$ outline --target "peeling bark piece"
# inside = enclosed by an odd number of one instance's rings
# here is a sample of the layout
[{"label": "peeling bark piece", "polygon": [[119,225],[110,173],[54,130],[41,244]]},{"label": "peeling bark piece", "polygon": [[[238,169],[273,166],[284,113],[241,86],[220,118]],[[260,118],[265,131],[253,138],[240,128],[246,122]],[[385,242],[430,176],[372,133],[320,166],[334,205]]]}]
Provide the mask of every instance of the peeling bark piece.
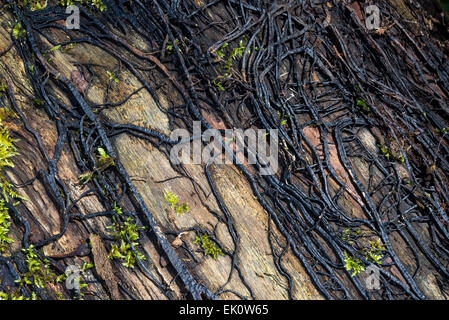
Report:
[{"label": "peeling bark piece", "polygon": [[172,243],[172,245],[175,249],[176,248],[180,247],[183,243],[182,236],[188,232],[183,232],[179,234]]}]

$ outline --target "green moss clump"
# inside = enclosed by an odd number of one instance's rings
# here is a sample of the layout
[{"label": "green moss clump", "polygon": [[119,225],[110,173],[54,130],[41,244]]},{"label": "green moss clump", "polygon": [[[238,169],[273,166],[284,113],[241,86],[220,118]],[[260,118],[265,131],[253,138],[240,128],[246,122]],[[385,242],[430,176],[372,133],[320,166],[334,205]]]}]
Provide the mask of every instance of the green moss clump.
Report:
[{"label": "green moss clump", "polygon": [[46,259],[42,260],[38,257],[32,244],[27,248],[22,249],[26,255],[26,262],[28,271],[22,275],[21,279],[15,281],[21,286],[34,284],[39,288],[43,289],[47,283],[54,282],[57,278],[56,274],[52,272],[51,273],[49,261]]},{"label": "green moss clump", "polygon": [[16,292],[17,293],[8,293],[1,291],[0,292],[0,300],[37,300],[36,294],[33,291],[31,298],[27,298],[22,295],[20,295]]},{"label": "green moss clump", "polygon": [[204,248],[204,254],[205,256],[210,255],[216,260],[219,255],[223,255],[223,253],[221,249],[216,247],[216,243],[214,241],[210,240],[207,234],[202,234],[204,235],[200,236],[197,235],[195,240],[194,243],[196,244],[200,244],[202,248],[203,250]]},{"label": "green moss clump", "polygon": [[0,253],[5,251],[6,250],[8,245],[12,243],[13,243],[13,239],[9,238],[8,235],[10,228],[11,223],[10,220],[11,219],[7,209],[4,205],[4,200],[1,200],[0,203]]},{"label": "green moss clump", "polygon": [[[113,158],[107,154],[105,150],[101,147],[100,146],[97,150],[98,154],[97,159],[96,168],[99,172],[103,172],[109,168],[110,167],[115,165],[115,162]],[[88,183],[92,178],[96,176],[95,172],[89,171],[87,171],[78,176],[79,179],[83,185]]]},{"label": "green moss clump", "polygon": [[344,266],[347,271],[352,271],[351,277],[353,277],[359,273],[365,270],[361,260],[348,255],[346,251],[344,253],[345,258],[344,261],[345,265]]},{"label": "green moss clump", "polygon": [[44,9],[47,7],[47,0],[16,0],[15,3],[19,8],[28,8],[32,11],[34,11]]},{"label": "green moss clump", "polygon": [[[11,222],[10,223],[11,218],[5,205],[5,200],[9,201],[10,198],[15,199],[24,199],[13,190],[13,185],[6,180],[3,175],[3,169],[6,167],[14,167],[14,164],[11,158],[17,155],[16,148],[14,145],[15,140],[11,138],[8,130],[3,124],[4,117],[5,118],[13,113],[9,110],[4,108],[0,108],[0,188],[3,198],[0,202],[0,254],[6,250],[8,245],[14,241],[7,236],[10,230]],[[6,92],[6,89],[2,90]]]},{"label": "green moss clump", "polygon": [[103,0],[60,0],[58,3],[58,4],[66,7],[71,5],[75,5],[75,3],[84,4],[88,4],[96,8],[102,12],[106,10],[107,10],[106,4],[105,6],[102,1]]},{"label": "green moss clump", "polygon": [[221,74],[216,78],[212,80],[212,83],[221,90],[225,90],[220,80],[227,77],[231,74],[232,70],[233,61],[237,59],[238,57],[242,57],[246,49],[246,45],[247,41],[246,37],[242,37],[244,38],[239,41],[239,45],[231,50],[228,56],[226,58],[225,49],[230,45],[227,42],[223,43],[221,47],[216,51],[217,56],[219,56],[224,62],[219,66],[218,70]]},{"label": "green moss clump", "polygon": [[[107,229],[111,230],[110,235],[115,238],[115,243],[112,244],[111,249],[107,258],[111,260],[116,259],[123,260],[122,265],[128,268],[134,268],[134,266],[138,261],[138,259],[145,260],[145,256],[137,250],[139,238],[139,231],[145,229],[145,227],[138,227],[137,224],[133,218],[129,217],[126,220],[122,225],[119,224],[115,216],[113,218],[113,225],[107,227]],[[121,214],[121,209],[115,205],[114,210],[116,213]],[[134,250],[130,247],[134,247]]]},{"label": "green moss clump", "polygon": [[190,209],[187,203],[183,203],[179,205],[178,206],[179,201],[179,197],[175,194],[168,190],[164,190],[164,196],[165,200],[177,214],[178,215],[182,215],[190,211]]},{"label": "green moss clump", "polygon": [[383,246],[379,239],[369,241],[363,240],[363,238],[372,237],[369,233],[360,229],[354,231],[346,227],[342,234],[341,239],[354,246],[357,248],[353,256],[348,255],[346,251],[343,252],[344,256],[344,268],[348,271],[352,272],[352,277],[361,272],[365,270],[365,266],[363,262],[358,258],[356,256],[362,257],[369,263],[380,265],[384,256],[384,254],[387,250]]}]

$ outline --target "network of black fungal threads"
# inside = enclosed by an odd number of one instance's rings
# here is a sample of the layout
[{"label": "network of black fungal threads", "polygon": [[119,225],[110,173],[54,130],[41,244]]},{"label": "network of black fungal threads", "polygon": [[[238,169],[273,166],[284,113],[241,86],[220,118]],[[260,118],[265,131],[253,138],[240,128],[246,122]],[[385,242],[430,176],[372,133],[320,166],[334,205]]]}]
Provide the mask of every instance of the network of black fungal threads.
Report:
[{"label": "network of black fungal threads", "polygon": [[[72,219],[89,220],[101,216],[113,216],[121,224],[125,221],[113,209],[125,196],[132,200],[132,207],[125,210],[139,219],[168,261],[178,282],[182,284],[186,297],[216,299],[224,293],[232,293],[241,298],[257,298],[245,278],[237,258],[241,243],[231,215],[216,186],[209,165],[203,165],[204,173],[221,212],[208,211],[225,224],[234,244],[234,251],[222,250],[232,262],[228,279],[215,293],[196,280],[167,239],[187,230],[165,230],[165,236],[159,234],[156,222],[125,169],[116,158],[111,139],[125,133],[147,141],[167,155],[176,141],[154,130],[129,124],[116,124],[105,121],[97,110],[121,105],[140,90],[147,90],[160,109],[169,116],[171,126],[192,129],[192,121],[201,121],[203,130],[213,126],[203,117],[202,108],[223,120],[227,128],[279,129],[279,172],[275,175],[258,175],[258,163],[251,170],[243,165],[237,165],[268,216],[268,237],[274,264],[287,283],[288,296],[293,299],[293,277],[284,265],[283,259],[288,251],[299,261],[319,293],[328,299],[426,299],[416,277],[424,265],[436,277],[442,291],[447,291],[449,251],[448,185],[448,99],[449,67],[446,54],[429,33],[413,33],[424,25],[423,14],[411,1],[404,1],[418,16],[414,23],[407,22],[387,1],[376,1],[383,18],[381,31],[367,31],[356,12],[341,1],[280,1],[262,0],[166,1],[162,0],[102,1],[108,10],[100,12],[90,5],[81,5],[80,30],[69,30],[58,22],[67,18],[64,7],[51,3],[44,9],[32,11],[10,0],[1,5],[26,32],[23,36],[11,37],[12,43],[2,55],[13,48],[19,52],[36,97],[58,130],[58,139],[52,158],[19,109],[11,90],[5,96],[36,140],[48,167],[37,173],[64,220],[59,234],[34,244],[37,249],[61,238]],[[55,46],[84,43],[99,47],[113,57],[141,82],[142,87],[122,101],[107,101],[101,106],[89,104],[75,86],[48,63],[38,40],[42,36]],[[96,170],[96,149],[102,146],[115,161],[115,166],[96,173],[88,184],[90,189],[78,199],[71,199],[64,182],[58,178],[57,166],[63,147],[69,143],[80,172]],[[367,290],[365,281],[345,268],[349,258],[364,267],[373,262],[360,245],[363,236],[379,244],[380,290]],[[155,70],[176,76],[169,79],[183,100],[182,104],[162,104],[157,93],[162,87],[150,76]],[[68,214],[80,199],[94,193],[109,211],[82,216]],[[136,34],[159,52],[154,60],[123,40],[130,34]],[[169,285],[146,268],[146,262],[138,258],[138,268],[170,298],[174,298]],[[383,133],[385,138],[374,151],[360,139],[365,131]],[[354,217],[342,198],[348,192],[355,192],[354,201],[361,204],[363,215]],[[23,247],[29,247],[29,225],[18,210],[9,203],[8,207],[24,228]],[[406,265],[391,242],[393,236],[400,239],[412,256]],[[23,254],[0,258],[17,277],[13,263],[24,268]],[[225,287],[236,272],[248,292],[236,292]],[[54,28],[64,32],[70,40],[55,44],[48,35]],[[53,85],[70,96],[74,108],[69,108],[56,96]],[[216,240],[216,235],[198,226],[192,230]],[[335,156],[348,175],[345,182],[334,162]],[[182,165],[171,165],[182,177],[187,175]],[[310,140],[309,131],[318,132],[318,144]],[[244,48],[229,61],[233,48]],[[79,65],[85,70],[95,77],[89,65]],[[46,298],[43,290],[35,290],[39,297]],[[360,171],[360,166],[367,167],[368,175]]]}]

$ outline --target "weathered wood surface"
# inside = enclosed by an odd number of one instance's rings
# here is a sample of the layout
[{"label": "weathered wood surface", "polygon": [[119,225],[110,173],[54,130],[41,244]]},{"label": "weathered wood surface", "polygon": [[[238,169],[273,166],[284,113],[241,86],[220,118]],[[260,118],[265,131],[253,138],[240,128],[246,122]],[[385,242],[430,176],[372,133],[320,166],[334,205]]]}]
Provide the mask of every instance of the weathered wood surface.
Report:
[{"label": "weathered wood surface", "polygon": [[[162,230],[179,232],[199,225],[211,232],[216,228],[219,242],[228,251],[234,250],[227,226],[210,214],[210,210],[221,212],[212,194],[202,166],[185,165],[186,174],[192,179],[179,178],[164,154],[149,143],[126,134],[112,138],[117,157],[124,167]],[[235,166],[211,165],[211,171],[219,193],[227,207],[240,237],[240,250],[237,257],[242,274],[257,299],[287,299],[287,282],[274,265],[268,241],[268,215],[256,199],[247,181]],[[93,262],[96,267],[90,276],[99,280],[88,285],[89,298],[112,299],[166,299],[165,295],[139,268],[129,269],[114,261],[102,263],[110,244],[106,235],[109,218],[100,217],[92,220],[70,222],[68,230],[59,240],[43,248],[44,255],[55,257],[71,253],[89,240],[94,244],[90,256],[63,258],[65,265],[74,264],[80,266],[85,262]],[[46,192],[44,182],[35,177],[39,169],[44,169],[46,161],[39,149],[36,139],[18,119],[10,119],[5,122],[14,138],[21,139],[16,143],[19,155],[14,158],[15,168],[6,171],[8,179],[18,185],[31,181],[27,186],[17,188],[18,193],[28,199],[18,206],[31,228],[30,242],[34,243],[60,232],[62,224],[60,213]],[[15,98],[30,126],[37,134],[51,159],[58,135],[57,128],[42,109],[34,107],[32,90],[18,52],[14,48],[0,58],[0,72],[13,89]],[[79,69],[77,63],[91,64],[96,76],[85,98],[91,104],[105,103],[105,90],[109,82],[105,70],[120,69],[116,59],[99,48],[85,44],[79,44],[68,52],[54,51],[51,63],[62,75],[69,79],[82,91],[84,80],[77,79]],[[142,89],[121,106],[102,111],[102,115],[111,122],[133,124],[153,129],[167,135],[171,132],[168,118],[158,107],[149,93]],[[195,251],[193,231],[183,235],[184,244],[190,247],[199,263],[197,263],[181,249],[176,250],[196,280],[214,292],[227,282],[231,264],[230,258],[221,256],[216,261]],[[145,265],[160,281],[172,290],[175,298],[183,299],[183,293],[172,271],[154,243],[144,233],[140,242],[147,258]],[[284,264],[293,281],[293,299],[318,299],[322,298],[298,260],[288,251],[283,258]],[[89,187],[81,185],[78,178],[80,174],[70,144],[66,142],[58,166],[58,176],[67,186],[72,199],[78,199]],[[363,216],[363,202],[351,184],[348,174],[340,162],[335,147],[330,146],[332,165],[348,187],[342,202],[353,216]],[[120,83],[111,85],[109,101],[120,101],[141,86],[139,80],[124,68],[120,76]],[[161,102],[183,103],[172,83],[160,69],[154,67],[147,79],[156,83],[165,78],[163,90],[157,92]],[[429,297],[440,299],[448,298],[439,290],[435,277],[424,267],[418,276],[422,288]],[[190,205],[190,212],[178,217],[164,200],[164,189],[169,189]],[[105,210],[95,196],[88,196],[78,201],[76,212],[84,215]],[[10,15],[2,11],[0,18],[0,53],[10,45]],[[231,280],[225,287],[249,298],[249,292],[235,271]],[[382,139],[382,132],[376,138],[370,131],[360,131],[360,137],[368,149],[376,150],[376,139]],[[15,223],[12,232],[15,241],[10,251],[20,249],[23,230]],[[313,145],[319,145],[319,132],[309,127],[305,132]],[[134,34],[126,40],[143,51],[147,51],[146,45]],[[369,171],[365,162],[354,163],[357,172],[368,179]],[[56,30],[50,35],[56,43],[64,40],[62,34]],[[237,298],[232,292],[225,292],[219,296],[224,299]],[[54,290],[66,294],[62,284]],[[398,170],[405,175],[407,171],[398,163]],[[60,96],[71,107],[70,102],[61,91]],[[407,262],[409,253],[404,250],[402,258]],[[41,36],[41,41],[51,48],[51,44]],[[176,238],[167,233],[167,240],[172,241]],[[401,248],[401,241],[392,244]],[[216,128],[220,127],[220,122],[215,120]],[[373,177],[380,180],[382,174]],[[395,2],[403,6],[401,0]]]},{"label": "weathered wood surface", "polygon": [[[209,214],[202,202],[218,212],[219,208],[211,196],[208,184],[200,166],[188,166],[188,173],[205,192],[197,192],[192,182],[185,178],[171,180],[165,183],[156,182],[179,176],[171,167],[166,157],[147,143],[124,134],[114,139],[119,159],[135,182],[147,205],[155,215],[156,220],[165,230],[180,230],[199,225],[211,230],[218,228],[219,240],[226,249],[233,245],[225,225]],[[255,199],[249,186],[236,169],[224,165],[213,168],[212,173],[220,182],[217,186],[233,218],[237,229],[241,236],[241,250],[238,257],[244,275],[258,299],[287,299],[286,282],[273,265],[267,238],[267,215]],[[30,125],[38,134],[50,156],[57,139],[57,129],[44,112],[35,108],[27,90],[32,90],[24,73],[23,65],[16,51],[12,50],[1,58],[2,69],[14,72],[8,75],[9,80],[14,82],[15,97]],[[19,207],[27,212],[25,216],[31,225],[31,243],[37,242],[48,236],[57,234],[61,227],[61,217],[46,194],[43,183],[37,178],[31,185],[18,189],[18,193],[29,199]],[[78,71],[75,62],[97,64],[99,75],[105,81],[94,83],[86,97],[87,101],[97,104],[103,103],[104,87],[107,82],[103,69],[113,70],[118,66],[113,57],[95,47],[84,45],[79,45],[66,54],[56,53],[51,63],[69,80],[73,72]],[[156,106],[147,92],[141,91],[126,103],[104,114],[115,123],[127,123],[143,125],[169,135],[168,119]],[[12,182],[19,185],[33,179],[45,161],[36,146],[36,141],[18,121],[9,121],[8,125],[14,137],[21,140],[16,144],[20,154],[15,160],[15,168],[8,171],[8,176]],[[104,235],[109,224],[107,217],[87,222],[71,222],[68,230],[60,240],[42,249],[49,257],[70,253],[88,240],[90,234]],[[185,258],[193,273],[213,291],[226,282],[230,271],[230,259],[221,257],[217,260],[203,258],[201,253],[197,253],[197,259],[203,261],[196,267],[190,258]],[[162,299],[163,295],[152,283],[139,272],[122,267],[119,262],[112,262],[117,281],[136,297],[143,299]],[[66,143],[61,159],[58,164],[58,175],[69,187],[74,200],[89,188],[80,186],[78,176],[82,173],[75,167],[75,160]],[[296,299],[320,299],[319,295],[296,259],[289,259],[287,253],[286,266],[294,278],[294,291]],[[172,284],[173,276],[161,263],[161,258],[149,239],[145,237],[141,242],[148,258],[148,263],[166,284]],[[111,90],[111,96],[119,101],[139,87],[139,81],[130,74],[123,74],[121,84]],[[168,188],[189,204],[191,212],[180,217],[176,215],[165,201],[163,191]],[[78,202],[81,215],[105,210],[94,197],[87,197]],[[1,52],[9,45],[9,15],[3,14],[1,21]],[[249,297],[248,293],[235,272],[228,288]],[[96,283],[88,287],[100,298],[107,298],[109,290]],[[84,262],[93,261],[88,257],[66,258],[66,264],[82,266]],[[15,231],[15,245],[11,250],[19,250],[21,233],[18,227]],[[194,235],[192,231],[183,238],[186,242],[193,243]],[[172,287],[179,299],[183,296],[174,283]],[[232,294],[225,293],[221,298],[237,298]],[[121,298],[129,298],[125,293]],[[59,290],[64,291],[62,285]],[[54,35],[57,40],[57,31]]]}]

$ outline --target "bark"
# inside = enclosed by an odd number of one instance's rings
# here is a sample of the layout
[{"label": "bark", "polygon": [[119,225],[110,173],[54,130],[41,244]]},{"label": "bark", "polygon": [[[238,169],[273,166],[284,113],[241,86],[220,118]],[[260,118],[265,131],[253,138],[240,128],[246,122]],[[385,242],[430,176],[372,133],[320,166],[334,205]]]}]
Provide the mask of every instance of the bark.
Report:
[{"label": "bark", "polygon": [[[93,263],[95,267],[82,273],[85,299],[163,299],[208,298],[231,299],[418,298],[447,299],[447,190],[447,135],[437,139],[441,145],[430,148],[436,155],[427,155],[425,146],[435,142],[419,125],[407,127],[399,118],[409,116],[405,108],[423,111],[431,130],[447,127],[448,39],[447,21],[437,5],[409,0],[379,1],[383,16],[380,32],[365,29],[364,1],[304,1],[297,10],[295,0],[263,4],[259,1],[242,1],[249,6],[241,9],[237,2],[205,4],[202,0],[186,1],[186,12],[203,7],[198,16],[182,17],[160,5],[166,15],[160,15],[154,4],[147,4],[155,21],[129,21],[126,17],[110,19],[114,1],[104,1],[109,10],[95,13],[106,29],[101,39],[102,28],[91,17],[82,16],[82,23],[91,22],[94,34],[58,28],[63,25],[62,14],[51,1],[41,14],[54,17],[53,26],[42,27],[35,13],[12,6],[0,9],[0,77],[9,86],[1,101],[18,115],[4,120],[20,155],[14,156],[14,168],[3,169],[5,177],[25,199],[15,206],[10,234],[14,240],[0,262],[1,290],[12,292],[19,287],[13,279],[25,272],[23,248],[32,243],[48,258],[55,273],[62,274],[67,266]],[[170,145],[158,138],[169,137],[174,128],[190,126],[187,120],[202,119],[212,128],[221,129],[251,125],[263,127],[249,97],[259,99],[254,72],[256,49],[234,63],[232,80],[224,79],[225,92],[214,87],[211,69],[222,63],[215,53],[225,41],[237,45],[242,22],[254,23],[246,34],[248,40],[260,25],[266,38],[270,32],[282,34],[293,23],[295,33],[304,32],[304,40],[316,56],[303,52],[277,69],[281,75],[297,62],[299,73],[286,80],[279,75],[279,89],[273,84],[272,95],[288,98],[284,83],[309,78],[297,92],[338,99],[358,84],[370,84],[363,88],[369,110],[354,110],[364,104],[349,102],[331,118],[315,121],[311,112],[302,112],[308,103],[295,101],[301,140],[293,143],[302,163],[285,137],[280,145],[281,169],[276,175],[286,189],[291,184],[307,195],[311,213],[323,204],[320,191],[327,189],[338,209],[322,209],[327,214],[304,218],[300,204],[280,196],[278,205],[270,195],[280,191],[261,183],[254,167],[230,165],[195,165],[173,166],[169,160]],[[351,218],[356,230],[357,219],[371,221],[375,235],[395,256],[386,256],[381,266],[385,289],[381,293],[367,291],[364,273],[354,276],[344,268],[343,251],[351,252],[351,246],[339,239],[345,231],[345,216]],[[137,225],[148,229],[140,232],[137,248],[146,258],[132,268],[124,267],[121,260],[106,258],[114,242],[107,227],[115,223],[111,216],[115,205],[136,217]],[[66,300],[77,296],[62,283],[48,283],[43,290],[29,285],[22,293],[38,292],[39,298],[56,299],[59,291]],[[114,159],[114,164],[83,185],[78,176],[93,170],[100,146]],[[215,259],[201,250],[195,239],[206,232],[225,253]],[[164,198],[164,190],[169,190],[189,205],[189,212],[178,216]],[[262,14],[251,6],[262,8],[286,20],[269,31]],[[364,123],[326,127],[322,125],[348,115]],[[65,50],[51,50],[55,45],[72,41],[68,36],[90,39]],[[28,35],[22,40],[15,39],[10,24],[20,20]],[[348,80],[348,88],[328,89],[314,84]],[[242,15],[241,10],[254,18],[221,25],[225,17]],[[160,37],[166,18],[181,40],[178,45],[168,31]],[[339,143],[350,138],[346,130],[353,130],[360,144]],[[32,57],[37,79],[25,68]],[[305,168],[312,165],[319,179],[315,181]],[[370,161],[356,153],[360,149],[374,157]],[[299,47],[302,35],[295,35],[292,47]],[[188,108],[193,98],[199,115]],[[136,17],[145,10],[133,4],[139,10],[129,14]],[[361,56],[378,52],[378,60]],[[35,44],[43,55],[30,54]],[[169,55],[166,50],[169,43],[177,45]],[[120,79],[116,83],[106,71],[112,72]],[[419,187],[405,189],[409,180]],[[192,64],[190,56],[205,58]],[[279,53],[272,51],[265,59],[271,59]],[[438,213],[433,216],[426,211],[426,206]],[[385,145],[390,157],[378,149]],[[257,178],[256,185],[245,169]],[[385,92],[375,92],[384,83]],[[318,173],[320,159],[324,174]],[[110,214],[88,217],[104,211]],[[260,51],[266,50],[260,38]],[[83,138],[90,153],[85,153]],[[266,105],[261,112],[268,115]],[[153,22],[159,26],[151,31]]]}]

